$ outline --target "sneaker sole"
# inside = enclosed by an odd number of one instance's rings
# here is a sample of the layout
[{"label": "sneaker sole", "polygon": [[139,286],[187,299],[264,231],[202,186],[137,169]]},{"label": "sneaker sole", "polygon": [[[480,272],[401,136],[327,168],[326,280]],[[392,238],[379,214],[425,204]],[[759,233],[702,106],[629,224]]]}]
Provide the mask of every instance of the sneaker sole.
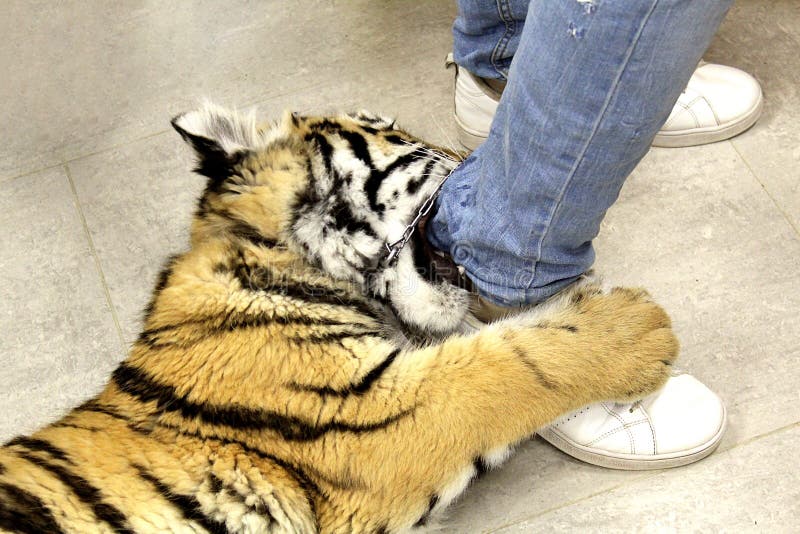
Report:
[{"label": "sneaker sole", "polygon": [[543,429],[537,433],[540,437],[562,452],[587,463],[607,468],[633,471],[663,469],[687,465],[698,461],[710,455],[719,445],[726,429],[727,419],[727,412],[723,407],[723,418],[720,427],[717,432],[708,442],[689,450],[661,455],[652,455],[648,456],[631,454],[612,453],[579,445],[567,439],[557,432],[549,428]]},{"label": "sneaker sole", "polygon": [[763,108],[763,98],[759,98],[756,105],[737,121],[722,125],[704,128],[698,128],[669,132],[660,132],[655,136],[652,146],[667,148],[676,148],[702,145],[722,141],[738,135],[753,126],[760,116]]}]

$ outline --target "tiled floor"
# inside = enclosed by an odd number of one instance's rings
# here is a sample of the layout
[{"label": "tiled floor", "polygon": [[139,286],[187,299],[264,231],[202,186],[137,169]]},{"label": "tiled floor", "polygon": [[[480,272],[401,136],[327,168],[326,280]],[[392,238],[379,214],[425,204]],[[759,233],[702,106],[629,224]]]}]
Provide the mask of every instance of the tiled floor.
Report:
[{"label": "tiled floor", "polygon": [[[306,1],[302,2],[131,2],[6,0],[0,22],[4,45],[0,50],[0,284],[0,440],[37,427],[99,388],[138,331],[139,317],[162,259],[185,245],[189,216],[202,183],[189,172],[190,156],[167,120],[206,95],[226,105],[257,106],[265,117],[286,108],[315,111],[362,107],[395,115],[409,129],[440,143],[455,135],[451,117],[451,73],[443,69],[455,7],[449,2]],[[800,426],[800,67],[800,4],[795,0],[738,0],[705,58],[746,69],[761,81],[766,97],[764,116],[752,130],[729,142],[689,149],[653,149],[633,175],[606,219],[598,244],[598,269],[609,281],[647,286],[672,313],[683,347],[681,365],[718,391],[728,403],[730,427],[718,453],[696,465],[664,472],[628,474],[578,463],[537,440],[524,443],[506,467],[481,479],[451,511],[445,532],[633,531],[800,531]]]}]

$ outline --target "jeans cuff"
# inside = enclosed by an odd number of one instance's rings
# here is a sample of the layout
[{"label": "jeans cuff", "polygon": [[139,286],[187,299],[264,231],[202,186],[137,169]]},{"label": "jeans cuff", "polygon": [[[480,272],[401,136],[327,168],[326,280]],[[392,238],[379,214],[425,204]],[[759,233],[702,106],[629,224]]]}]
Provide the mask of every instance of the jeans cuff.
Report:
[{"label": "jeans cuff", "polygon": [[515,307],[538,304],[555,295],[579,279],[582,275],[575,276],[553,282],[542,287],[528,288],[510,288],[506,286],[498,285],[490,281],[483,280],[470,273],[466,267],[466,274],[470,279],[478,295],[496,305],[507,307]]}]

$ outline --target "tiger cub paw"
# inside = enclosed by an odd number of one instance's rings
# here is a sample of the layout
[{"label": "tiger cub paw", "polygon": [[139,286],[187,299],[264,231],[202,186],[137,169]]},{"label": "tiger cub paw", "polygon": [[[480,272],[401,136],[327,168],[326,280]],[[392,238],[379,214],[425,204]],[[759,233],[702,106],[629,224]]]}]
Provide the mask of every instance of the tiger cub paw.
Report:
[{"label": "tiger cub paw", "polygon": [[669,317],[662,307],[655,303],[645,290],[637,288],[615,288],[606,292],[594,284],[577,285],[559,297],[559,301],[551,304],[548,314],[532,313],[529,318],[539,330],[546,329],[552,338],[548,345],[555,359],[562,350],[565,355],[563,364],[585,367],[576,385],[591,400],[636,400],[651,393],[664,384],[670,374],[672,364],[678,356],[679,344],[672,330]]},{"label": "tiger cub paw", "polygon": [[671,327],[671,321],[665,310],[655,302],[645,289],[615,287],[605,294],[594,287],[580,288],[570,296],[570,303],[578,317],[588,343],[592,345],[597,344],[605,364],[598,367],[597,376],[607,384],[609,399],[630,401],[642,398],[660,388],[670,376],[671,368],[679,353],[679,343]]}]

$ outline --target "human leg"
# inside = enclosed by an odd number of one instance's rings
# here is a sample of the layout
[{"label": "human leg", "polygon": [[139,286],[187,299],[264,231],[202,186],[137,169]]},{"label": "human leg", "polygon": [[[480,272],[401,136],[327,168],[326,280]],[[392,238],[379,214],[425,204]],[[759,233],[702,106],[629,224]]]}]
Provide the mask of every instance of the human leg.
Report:
[{"label": "human leg", "polygon": [[589,268],[595,258],[591,243],[608,208],[614,202],[625,179],[647,151],[731,3],[727,0],[708,2],[642,0],[635,2],[552,2],[533,0],[489,137],[444,185],[436,214],[428,228],[428,237],[434,246],[449,251],[457,263],[463,266],[481,295],[495,303],[508,306],[531,304],[545,299],[572,282]]},{"label": "human leg", "polygon": [[[638,1],[621,6],[610,2],[553,2],[534,0],[489,138],[447,182],[427,234],[433,245],[448,251],[466,270],[480,293],[498,305],[517,306],[539,302],[570,284],[590,266],[594,258],[591,242],[608,207],[614,202],[625,178],[645,154],[731,2]],[[726,421],[724,405],[714,393],[687,374],[673,378],[660,392],[632,404],[605,402],[584,407],[539,432],[541,436],[559,449],[582,460],[607,467],[627,469],[648,469],[678,466],[696,461],[711,453],[719,445]]]},{"label": "human leg", "polygon": [[506,80],[510,65],[518,46],[528,8],[529,0],[458,0],[458,14],[453,26],[454,47],[453,52],[456,62],[472,73],[483,78]]}]

